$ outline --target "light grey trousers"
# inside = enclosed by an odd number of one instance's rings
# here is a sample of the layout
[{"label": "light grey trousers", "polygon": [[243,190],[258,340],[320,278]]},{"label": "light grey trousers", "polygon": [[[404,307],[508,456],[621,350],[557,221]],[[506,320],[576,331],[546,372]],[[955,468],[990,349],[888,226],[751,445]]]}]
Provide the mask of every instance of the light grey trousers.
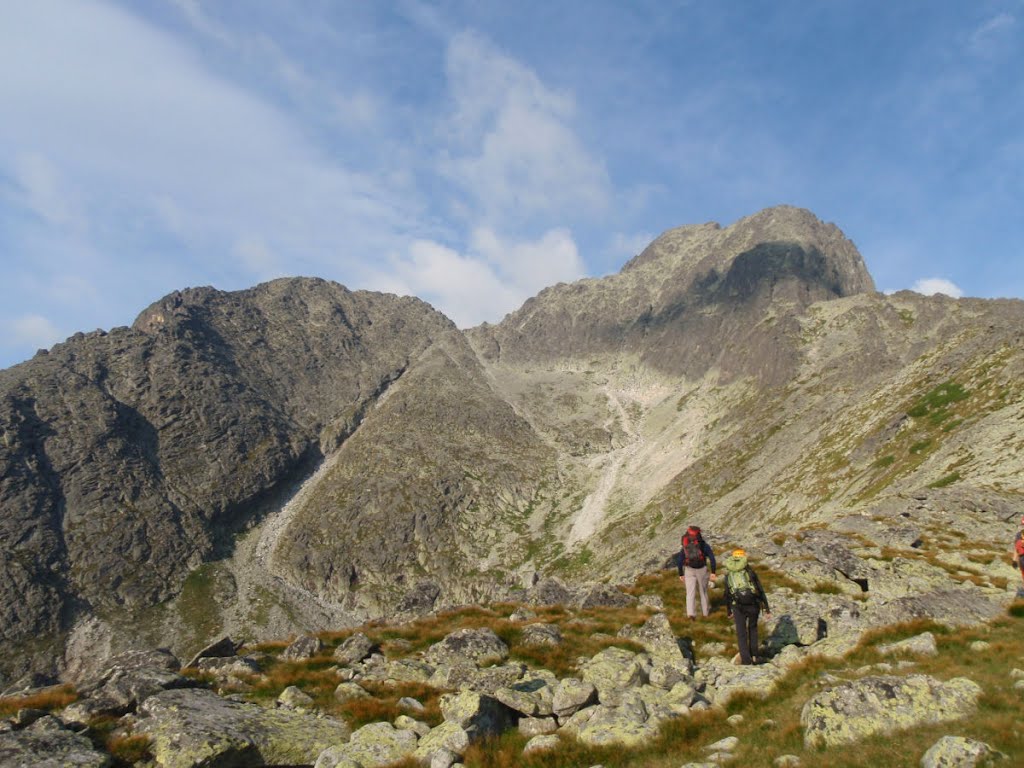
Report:
[{"label": "light grey trousers", "polygon": [[684,566],[684,580],[686,592],[686,608],[688,617],[694,617],[696,613],[696,598],[699,591],[703,617],[709,615],[709,600],[708,595],[709,573],[707,566],[696,568]]}]

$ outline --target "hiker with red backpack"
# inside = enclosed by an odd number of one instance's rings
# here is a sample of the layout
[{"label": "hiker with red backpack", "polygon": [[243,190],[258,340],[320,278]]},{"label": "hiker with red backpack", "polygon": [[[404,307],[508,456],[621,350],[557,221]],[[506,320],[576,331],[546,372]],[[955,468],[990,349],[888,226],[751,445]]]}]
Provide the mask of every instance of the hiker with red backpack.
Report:
[{"label": "hiker with red backpack", "polygon": [[1024,580],[1024,516],[1020,521],[1020,525],[1014,539],[1012,550],[1013,561],[1020,571],[1023,582]]},{"label": "hiker with red backpack", "polygon": [[725,581],[725,599],[727,615],[734,619],[741,663],[745,665],[753,664],[758,650],[758,620],[762,606],[767,618],[771,615],[767,598],[757,575],[749,565],[745,550],[736,548],[724,564],[726,570]]},{"label": "hiker with red backpack", "polygon": [[[699,526],[690,525],[681,538],[681,548],[678,560],[679,579],[685,582],[687,615],[690,621],[696,621],[696,599],[699,592],[703,617],[708,617],[710,610],[708,591],[709,580],[715,580],[717,567],[714,553],[703,537]],[[710,565],[710,574],[707,566]]]}]

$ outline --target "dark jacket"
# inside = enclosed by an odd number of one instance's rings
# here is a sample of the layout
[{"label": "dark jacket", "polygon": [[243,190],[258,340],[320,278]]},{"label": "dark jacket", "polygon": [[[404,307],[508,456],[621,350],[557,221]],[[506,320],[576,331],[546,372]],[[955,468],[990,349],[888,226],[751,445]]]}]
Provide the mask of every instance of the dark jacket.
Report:
[{"label": "dark jacket", "polygon": [[731,555],[726,562],[725,591],[724,595],[727,613],[731,614],[737,599],[730,587],[729,572],[738,567],[745,571],[749,577],[755,591],[758,605],[766,612],[771,612],[764,590],[756,573],[746,562],[746,558],[738,558]]},{"label": "dark jacket", "polygon": [[[701,550],[705,557],[711,573],[716,573],[717,566],[715,557],[711,548],[704,539],[702,535],[698,533],[698,538]],[[684,552],[681,547],[677,559],[678,573],[681,577],[684,574],[685,560]]]}]

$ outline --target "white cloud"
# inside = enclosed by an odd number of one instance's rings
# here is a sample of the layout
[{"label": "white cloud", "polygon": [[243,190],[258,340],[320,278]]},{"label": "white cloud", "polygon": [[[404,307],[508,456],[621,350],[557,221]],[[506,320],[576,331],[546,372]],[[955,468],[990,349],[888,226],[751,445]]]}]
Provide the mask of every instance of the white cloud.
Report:
[{"label": "white cloud", "polygon": [[964,295],[963,290],[954,283],[944,278],[927,278],[916,281],[910,290],[925,295],[943,294],[953,298],[960,298]]},{"label": "white cloud", "polygon": [[557,282],[576,280],[584,276],[583,265],[570,233],[564,229],[550,230],[536,241],[508,241],[489,229],[481,228],[474,233],[469,253],[463,254],[433,241],[419,240],[413,243],[405,256],[393,258],[390,272],[376,275],[371,281],[373,289],[418,296],[428,301],[462,328],[471,327],[485,321],[496,322],[542,289]]},{"label": "white cloud", "polygon": [[[24,206],[55,221],[82,215],[129,253],[126,269],[142,269],[141,244],[146,238],[181,243],[178,251],[194,268],[189,281],[220,281],[229,274],[235,285],[263,276],[267,265],[251,247],[234,247],[240,242],[273,242],[277,251],[293,256],[290,271],[338,276],[338,269],[396,245],[411,219],[407,195],[388,187],[387,178],[354,173],[312,142],[286,112],[208,71],[194,52],[166,34],[113,6],[88,0],[65,4],[42,0],[7,7],[0,35],[0,170],[18,179],[24,191]],[[81,192],[72,207],[65,188]],[[97,251],[112,253],[110,244],[94,242]]]},{"label": "white cloud", "polygon": [[984,58],[992,58],[998,55],[1006,45],[1012,44],[1013,32],[1017,22],[1016,18],[1008,12],[1002,12],[991,18],[973,30],[968,39],[967,48],[972,54]]},{"label": "white cloud", "polygon": [[28,152],[18,154],[13,160],[13,173],[22,194],[22,204],[49,223],[58,226],[73,226],[81,223],[81,217],[57,169],[49,159],[38,153]]},{"label": "white cloud", "polygon": [[490,228],[482,227],[474,231],[471,243],[471,250],[486,260],[505,281],[514,287],[517,293],[530,295],[554,283],[577,280],[585,275],[584,266],[570,232],[562,227],[548,231],[537,241],[510,242],[504,240]]},{"label": "white cloud", "polygon": [[15,318],[9,322],[7,343],[11,346],[18,345],[39,348],[48,348],[65,338],[50,320],[38,314],[27,314]]},{"label": "white cloud", "polygon": [[571,127],[575,104],[570,96],[547,88],[532,70],[496,50],[479,36],[466,33],[453,37],[447,52],[447,75],[455,110],[445,128],[454,141],[444,165],[447,172],[473,199],[475,206],[490,223],[527,218],[539,214],[550,216],[599,212],[608,205],[610,183],[604,165],[589,153]]}]

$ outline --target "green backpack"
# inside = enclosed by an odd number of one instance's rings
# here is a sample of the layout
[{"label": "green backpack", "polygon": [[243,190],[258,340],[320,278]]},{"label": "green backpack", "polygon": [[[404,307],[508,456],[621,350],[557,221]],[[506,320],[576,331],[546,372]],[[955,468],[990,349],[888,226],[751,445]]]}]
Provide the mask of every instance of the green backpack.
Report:
[{"label": "green backpack", "polygon": [[734,601],[741,604],[752,605],[758,602],[757,593],[747,567],[747,562],[746,558],[729,557],[725,562],[726,574],[726,582]]}]

